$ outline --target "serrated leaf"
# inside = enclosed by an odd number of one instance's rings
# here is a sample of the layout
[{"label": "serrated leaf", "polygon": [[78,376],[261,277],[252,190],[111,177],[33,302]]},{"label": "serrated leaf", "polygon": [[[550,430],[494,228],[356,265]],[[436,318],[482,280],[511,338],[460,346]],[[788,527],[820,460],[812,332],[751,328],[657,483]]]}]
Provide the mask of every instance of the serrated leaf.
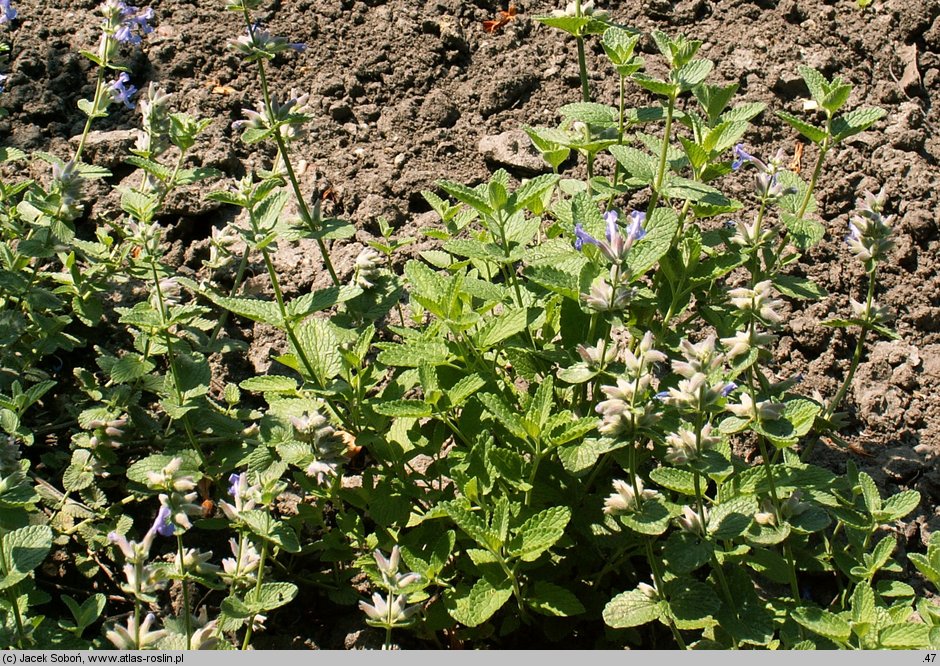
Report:
[{"label": "serrated leaf", "polygon": [[882,509],[882,500],[878,489],[874,481],[871,476],[864,472],[860,472],[858,476],[859,487],[860,486],[867,511],[872,515]]},{"label": "serrated leaf", "polygon": [[452,407],[456,407],[462,404],[475,393],[487,384],[478,374],[472,374],[462,378],[452,387],[446,390],[446,394]]},{"label": "serrated leaf", "polygon": [[717,622],[713,617],[722,605],[714,591],[709,585],[699,581],[686,579],[680,579],[666,585],[666,594],[668,598],[668,612],[679,629],[700,629],[715,625]]},{"label": "serrated leaf", "polygon": [[465,596],[444,598],[448,612],[453,619],[468,627],[476,627],[491,618],[508,600],[512,594],[512,585],[507,581],[496,587],[484,578],[480,578]]},{"label": "serrated leaf", "polygon": [[691,496],[695,495],[694,474],[690,472],[676,468],[670,467],[660,467],[650,471],[650,479],[658,485],[678,493]]},{"label": "serrated leaf", "polygon": [[721,502],[711,508],[709,517],[708,532],[717,540],[724,540],[736,538],[746,531],[758,509],[757,503],[752,497],[740,496]]},{"label": "serrated leaf", "polygon": [[289,317],[299,319],[303,318],[315,312],[329,309],[335,305],[349,300],[361,294],[363,289],[354,285],[343,285],[339,287],[328,287],[304,295],[286,303],[286,309]]},{"label": "serrated leaf", "polygon": [[826,139],[826,132],[822,129],[810,124],[795,116],[786,112],[777,110],[775,114],[805,137],[816,144],[820,144]]},{"label": "serrated leaf", "polygon": [[241,297],[231,297],[220,295],[210,291],[206,291],[202,294],[215,304],[237,315],[254,321],[268,324],[279,328],[283,326],[283,320],[276,302],[253,298]]},{"label": "serrated leaf", "polygon": [[509,544],[509,553],[525,561],[534,561],[560,539],[571,517],[571,510],[566,507],[552,507],[532,516],[516,529],[514,535]]},{"label": "serrated leaf", "polygon": [[681,531],[676,531],[671,534],[665,543],[663,551],[663,558],[670,572],[677,574],[684,574],[693,572],[710,561],[713,551],[712,543],[703,540],[697,535]]},{"label": "serrated leaf", "polygon": [[526,602],[534,611],[543,615],[561,617],[569,617],[584,613],[586,609],[574,594],[563,587],[544,581],[537,581],[534,586],[534,590],[527,596]]},{"label": "serrated leaf", "polygon": [[42,564],[52,547],[52,529],[45,525],[30,525],[7,532],[0,539],[2,546],[2,572],[6,574],[0,581],[0,589],[7,588],[26,578],[31,572]]},{"label": "serrated leaf", "polygon": [[[447,347],[443,343],[437,342],[410,341],[403,345],[394,344],[385,346],[376,359],[384,365],[399,367],[412,367],[416,368],[423,364],[434,366],[443,365],[451,358]],[[383,347],[382,342],[376,346]]]},{"label": "serrated leaf", "polygon": [[880,647],[890,649],[913,650],[927,649],[933,647],[930,635],[930,628],[925,624],[909,622],[902,624],[896,624],[886,627],[879,632],[878,638]]},{"label": "serrated leaf", "polygon": [[658,166],[655,157],[645,152],[633,147],[620,145],[612,145],[608,150],[630,175],[648,185],[653,182]]},{"label": "serrated leaf", "polygon": [[834,119],[831,126],[831,130],[834,136],[835,142],[840,142],[849,137],[859,133],[867,129],[884,116],[886,112],[882,109],[875,107],[868,107],[854,110]]},{"label": "serrated leaf", "polygon": [[676,72],[675,76],[679,83],[682,91],[688,91],[705,80],[712,71],[714,64],[711,60],[703,59],[696,59],[687,63]]},{"label": "serrated leaf", "polygon": [[421,400],[391,400],[373,404],[373,409],[379,414],[390,417],[411,418],[420,418],[432,416],[432,406]]},{"label": "serrated leaf", "polygon": [[668,528],[672,515],[667,507],[656,498],[645,500],[639,509],[619,516],[619,520],[628,528],[640,534],[651,536],[657,536],[664,533]]},{"label": "serrated leaf", "polygon": [[491,393],[485,393],[477,395],[477,398],[496,419],[500,423],[512,434],[517,437],[524,440],[528,438],[528,433],[521,419],[506,403],[502,397]]},{"label": "serrated leaf", "polygon": [[919,492],[914,490],[906,490],[891,496],[885,501],[882,509],[876,519],[880,521],[891,521],[898,520],[905,517],[917,508],[921,500],[921,496]]},{"label": "serrated leaf", "polygon": [[285,551],[291,553],[300,552],[301,548],[297,535],[291,527],[276,520],[264,510],[249,510],[240,512],[239,518],[253,534],[278,546]]},{"label": "serrated leaf", "polygon": [[291,344],[299,359],[301,354],[305,356],[315,377],[324,387],[342,371],[342,357],[339,350],[339,343],[332,324],[329,320],[317,318],[309,318],[294,330],[300,349]]},{"label": "serrated leaf", "polygon": [[180,474],[191,474],[198,478],[202,476],[199,470],[200,462],[197,454],[193,451],[185,450],[174,455],[162,454],[152,454],[130,465],[125,473],[127,480],[144,485],[148,485],[148,472],[160,473],[172,461],[178,457],[183,460],[178,470]]},{"label": "serrated leaf", "polygon": [[657,620],[662,616],[665,609],[665,603],[659,600],[649,598],[643,591],[638,589],[621,593],[609,601],[603,610],[603,618],[606,624],[615,629],[620,629],[640,626]]},{"label": "serrated leaf", "polygon": [[670,208],[658,207],[646,222],[646,235],[634,245],[627,257],[627,264],[635,278],[644,274],[658,262],[668,251],[678,228],[678,217],[675,211]]},{"label": "serrated leaf", "polygon": [[678,94],[679,90],[679,85],[677,84],[657,79],[641,73],[636,73],[633,77],[634,82],[641,87],[657,95],[665,97],[672,97]]},{"label": "serrated leaf", "polygon": [[448,195],[469,206],[481,214],[486,215],[492,214],[493,210],[486,198],[475,189],[466,186],[452,181],[442,180],[437,183]]},{"label": "serrated leaf", "polygon": [[440,504],[458,527],[480,545],[491,551],[498,551],[502,546],[497,533],[487,526],[480,512],[471,511],[469,507],[456,500]]},{"label": "serrated leaf", "polygon": [[253,586],[245,596],[244,601],[254,612],[263,612],[284,606],[295,598],[298,592],[297,585],[285,582],[271,582],[262,584],[260,588]]},{"label": "serrated leaf", "polygon": [[525,329],[528,322],[528,311],[523,308],[515,308],[487,321],[477,332],[476,337],[480,351],[485,351],[500,343]]},{"label": "serrated leaf", "polygon": [[241,389],[257,393],[295,393],[298,389],[297,381],[289,377],[278,375],[266,375],[260,376],[252,377],[241,382],[239,386]]},{"label": "serrated leaf", "polygon": [[810,218],[799,218],[792,214],[786,213],[782,213],[781,217],[788,230],[795,245],[802,250],[808,249],[818,244],[823,238],[825,234],[825,227],[819,222]]},{"label": "serrated leaf", "polygon": [[810,279],[802,277],[789,275],[779,275],[773,278],[773,284],[783,295],[802,300],[818,300],[826,297],[829,293]]},{"label": "serrated leaf", "polygon": [[830,88],[830,84],[824,75],[817,70],[808,66],[802,65],[797,68],[800,75],[804,80],[811,95],[818,105],[822,106],[827,92]]},{"label": "serrated leaf", "polygon": [[805,628],[815,633],[840,643],[845,643],[851,634],[851,629],[848,623],[840,617],[834,614],[815,607],[804,606],[795,609],[791,614],[792,618]]}]

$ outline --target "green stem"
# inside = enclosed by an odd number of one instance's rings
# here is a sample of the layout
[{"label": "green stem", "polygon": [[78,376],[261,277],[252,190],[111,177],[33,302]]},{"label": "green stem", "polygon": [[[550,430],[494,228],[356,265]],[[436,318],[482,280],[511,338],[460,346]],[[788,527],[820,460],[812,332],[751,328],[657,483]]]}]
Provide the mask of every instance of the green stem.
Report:
[{"label": "green stem", "polygon": [[[229,294],[230,298],[235,297],[243,279],[248,262],[248,252],[247,247],[245,252],[241,258],[234,282]],[[214,342],[227,322],[229,311],[223,309],[219,318],[209,337],[209,346]]]},{"label": "green stem", "polygon": [[103,58],[102,63],[98,69],[95,93],[92,104],[92,114],[87,117],[79,142],[74,155],[72,161],[78,163],[81,159],[83,153],[93,120],[101,102],[101,97],[105,91],[105,73],[108,66],[108,54],[111,50],[111,43],[112,35],[104,35],[105,42],[102,50]]},{"label": "green stem", "polygon": [[[313,219],[301,190],[289,156],[286,144],[280,132],[280,128],[276,128],[272,135],[277,147],[278,153],[284,165],[298,208],[302,221],[309,229],[314,231],[320,228],[319,221]],[[269,119],[273,119],[271,97],[263,62],[260,58],[257,63],[264,105]],[[328,250],[322,238],[316,238],[317,244],[324,263],[335,286],[339,286],[339,281],[331,261]],[[243,6],[243,12],[249,33],[253,36],[253,28],[250,14],[247,7]]]},{"label": "green stem", "polygon": [[183,600],[184,623],[186,634],[186,650],[191,649],[192,629],[192,615],[190,603],[188,575],[184,567],[184,558],[185,552],[181,533],[177,535],[178,555],[180,559],[179,564],[179,573],[181,581]]},{"label": "green stem", "polygon": [[[167,357],[170,370],[173,377],[174,388],[178,405],[183,407],[184,397],[180,387],[180,375],[178,371],[171,338],[168,330],[166,308],[160,284],[156,261],[152,257],[150,262],[152,271],[161,323],[161,331],[167,350]],[[188,414],[183,414],[181,419],[190,444],[200,457],[201,462],[205,464],[207,460],[201,446],[196,438],[188,418]]]},{"label": "green stem", "polygon": [[[654,580],[656,587],[657,594],[664,595],[664,584],[659,569],[658,563],[654,555],[652,545],[652,537],[645,540],[646,546],[647,558]],[[668,625],[677,643],[682,650],[686,650],[687,646],[674,622],[670,617]]]},{"label": "green stem", "polygon": [[[265,540],[262,545],[255,588],[256,593],[260,599],[260,594],[263,578],[265,562],[268,550],[268,541]],[[255,616],[253,614],[249,619],[241,650],[244,651],[248,649],[253,629],[253,625]]]},{"label": "green stem", "polygon": [[658,203],[660,196],[660,192],[665,175],[665,173],[671,136],[673,116],[675,108],[676,96],[672,94],[668,101],[663,142],[656,177],[654,181],[650,201],[646,213],[646,219],[649,220]]}]

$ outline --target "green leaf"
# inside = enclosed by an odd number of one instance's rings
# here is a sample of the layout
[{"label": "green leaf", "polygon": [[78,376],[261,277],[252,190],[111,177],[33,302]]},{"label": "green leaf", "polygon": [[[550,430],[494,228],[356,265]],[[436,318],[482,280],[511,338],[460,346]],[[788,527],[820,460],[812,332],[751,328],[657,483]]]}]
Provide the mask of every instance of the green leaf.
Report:
[{"label": "green leaf", "polygon": [[297,585],[285,582],[270,582],[261,584],[260,588],[253,586],[245,596],[244,601],[250,608],[256,612],[268,611],[285,605],[294,599],[298,592]]},{"label": "green leaf", "polygon": [[544,429],[552,412],[554,404],[554,383],[553,378],[549,375],[545,379],[538,387],[526,413],[525,417],[525,421],[535,426],[537,431],[536,436],[540,435]]},{"label": "green leaf", "polygon": [[630,175],[648,185],[653,182],[658,166],[655,157],[645,152],[633,147],[620,145],[612,145],[608,150]]},{"label": "green leaf", "polygon": [[476,337],[480,351],[486,351],[525,329],[528,321],[528,310],[523,308],[515,308],[487,321],[477,333]]},{"label": "green leaf", "polygon": [[63,486],[66,491],[73,492],[83,489],[93,484],[95,479],[94,473],[92,469],[93,462],[91,452],[85,449],[78,449],[72,452],[71,463],[63,475]]},{"label": "green leaf", "polygon": [[803,251],[818,244],[823,238],[825,234],[825,227],[819,222],[810,218],[799,218],[792,214],[782,212],[781,217],[791,235],[792,239],[797,247]]},{"label": "green leaf", "polygon": [[420,418],[432,416],[432,406],[425,402],[420,400],[393,400],[373,404],[373,409],[379,414],[390,417],[413,418]]},{"label": "green leaf", "polygon": [[383,343],[377,343],[377,346],[384,349],[377,355],[377,360],[384,365],[400,367],[418,367],[423,364],[438,366],[447,363],[450,358],[450,354],[446,345],[440,342],[411,341],[403,345]]},{"label": "green leaf", "polygon": [[917,508],[921,500],[921,496],[919,492],[914,490],[907,490],[893,495],[886,500],[881,511],[876,518],[879,522],[891,522],[905,517]]},{"label": "green leaf", "polygon": [[820,144],[826,139],[826,133],[824,130],[814,126],[789,113],[777,110],[776,114],[783,120],[805,137],[816,144]]},{"label": "green leaf", "polygon": [[660,467],[650,471],[650,479],[658,485],[678,493],[691,496],[695,495],[694,473],[671,467]]},{"label": "green leaf", "polygon": [[283,328],[283,322],[276,302],[253,298],[223,296],[207,290],[201,293],[215,304],[237,315],[254,321],[268,324],[279,328]]},{"label": "green leaf", "polygon": [[451,407],[457,407],[464,403],[471,396],[487,384],[478,374],[472,374],[462,378],[452,387],[445,392],[447,396]]},{"label": "green leaf", "polygon": [[668,251],[678,228],[678,217],[675,211],[670,208],[658,207],[646,222],[646,235],[635,244],[627,257],[627,264],[635,278],[644,274],[658,262]]},{"label": "green leaf", "polygon": [[851,635],[851,629],[848,623],[840,617],[832,613],[810,606],[797,607],[790,616],[806,629],[839,643],[845,643]]},{"label": "green leaf", "polygon": [[479,512],[473,512],[467,504],[456,500],[445,502],[440,505],[451,518],[458,527],[480,545],[490,551],[498,551],[502,545],[498,534],[487,525]]},{"label": "green leaf", "polygon": [[787,275],[777,275],[773,280],[774,285],[783,295],[802,300],[818,300],[829,295],[825,290],[809,278]]},{"label": "green leaf", "polygon": [[875,621],[876,602],[874,593],[870,585],[866,582],[861,582],[856,585],[851,598],[852,621],[856,623],[870,623]]},{"label": "green leaf", "polygon": [[871,476],[864,472],[860,472],[858,476],[859,485],[862,493],[867,511],[871,514],[881,511],[882,507],[882,500],[878,489],[874,481]]},{"label": "green leaf", "polygon": [[603,619],[608,626],[617,629],[635,627],[657,620],[662,617],[665,610],[665,602],[648,597],[642,590],[636,589],[619,594],[608,602],[603,611]]},{"label": "green leaf", "polygon": [[591,468],[597,461],[600,456],[618,446],[613,440],[605,439],[587,439],[582,442],[567,446],[562,446],[558,451],[558,455],[565,469],[571,474],[579,475]]},{"label": "green leaf", "polygon": [[553,507],[534,515],[517,528],[509,544],[508,553],[525,561],[534,561],[561,538],[571,517],[571,510],[566,507]]},{"label": "green leaf", "polygon": [[243,381],[239,385],[240,389],[257,393],[295,393],[298,389],[298,383],[292,378],[279,375],[267,375],[252,377]]},{"label": "green leaf", "polygon": [[497,395],[489,393],[485,393],[477,396],[490,413],[513,435],[523,440],[527,439],[528,433],[521,419],[506,403],[503,398]]},{"label": "green leaf", "polygon": [[802,65],[797,68],[799,73],[804,80],[811,95],[818,105],[822,107],[823,102],[830,87],[830,84],[824,75],[817,70],[808,66]]},{"label": "green leaf", "polygon": [[480,578],[466,595],[457,597],[445,597],[445,602],[448,612],[453,619],[468,627],[475,627],[490,619],[508,600],[512,594],[512,585],[508,580],[496,587],[484,578]]},{"label": "green leaf", "polygon": [[672,515],[667,507],[655,498],[644,501],[639,510],[624,514],[619,517],[620,521],[628,528],[640,534],[651,536],[656,536],[664,533],[668,527]]},{"label": "green leaf", "polygon": [[0,571],[6,574],[0,581],[0,589],[8,588],[24,579],[43,562],[51,549],[52,543],[52,530],[46,525],[30,525],[5,533],[0,540],[2,547],[2,560],[0,560]]},{"label": "green leaf", "polygon": [[680,87],[678,84],[672,83],[657,79],[641,73],[636,73],[633,77],[634,82],[641,87],[657,95],[668,98],[673,97],[678,94]]},{"label": "green leaf", "polygon": [[675,77],[678,81],[682,91],[688,91],[706,79],[713,69],[714,64],[711,60],[703,59],[696,59],[689,62],[683,66],[675,73]]},{"label": "green leaf", "polygon": [[493,213],[493,209],[485,197],[476,190],[452,181],[443,180],[438,182],[438,186],[445,191],[449,195],[472,208],[482,215],[489,215]]},{"label": "green leaf", "polygon": [[679,579],[666,585],[666,595],[668,599],[668,612],[679,629],[701,629],[718,624],[713,615],[719,611],[721,603],[714,591],[709,585],[695,580],[685,579]]},{"label": "green leaf", "polygon": [[883,109],[875,107],[868,107],[854,110],[834,119],[831,125],[831,130],[834,136],[835,142],[840,142],[849,137],[859,133],[867,129],[873,124],[883,117],[886,113]]},{"label": "green leaf", "polygon": [[753,516],[758,510],[757,502],[752,497],[740,496],[723,501],[712,507],[709,518],[708,531],[716,540],[726,540],[736,538],[745,532],[750,524]]},{"label": "green leaf", "polygon": [[301,352],[310,364],[312,372],[321,385],[325,386],[342,371],[342,357],[339,350],[339,342],[336,336],[333,325],[328,319],[309,318],[294,330],[300,349],[292,345],[299,359]]},{"label": "green leaf", "polygon": [[619,111],[614,107],[597,103],[587,102],[578,102],[564,105],[559,108],[559,112],[562,116],[589,124],[602,125],[612,125],[617,122],[619,118]]},{"label": "green leaf", "polygon": [[930,628],[925,624],[908,622],[903,624],[896,624],[886,627],[880,631],[878,637],[879,643],[881,648],[908,650],[920,650],[934,647],[930,637]]},{"label": "green leaf", "polygon": [[526,602],[534,611],[543,615],[561,617],[568,617],[584,613],[586,609],[574,594],[563,587],[544,581],[537,581],[532,592],[527,595]]},{"label": "green leaf", "polygon": [[241,511],[239,517],[253,534],[278,546],[285,551],[291,553],[300,552],[301,548],[297,535],[291,527],[276,520],[264,510]]},{"label": "green leaf", "polygon": [[361,294],[363,289],[354,285],[343,285],[339,287],[329,287],[306,294],[287,303],[286,308],[289,318],[301,319],[315,312],[326,310],[339,303],[345,302]]},{"label": "green leaf", "polygon": [[178,457],[182,459],[182,463],[179,468],[179,473],[184,475],[191,474],[198,478],[202,476],[199,470],[200,460],[194,450],[179,451],[176,455],[160,454],[152,454],[130,465],[125,473],[127,480],[143,485],[148,485],[148,472],[160,473],[173,459]]},{"label": "green leaf", "polygon": [[704,541],[696,535],[681,531],[676,531],[671,534],[664,544],[663,557],[669,571],[675,574],[686,574],[696,570],[710,561],[713,550],[712,544],[708,541]]},{"label": "green leaf", "polygon": [[514,192],[513,197],[515,204],[514,209],[529,208],[534,202],[542,200],[555,186],[560,178],[560,176],[553,174],[542,174],[526,181]]}]

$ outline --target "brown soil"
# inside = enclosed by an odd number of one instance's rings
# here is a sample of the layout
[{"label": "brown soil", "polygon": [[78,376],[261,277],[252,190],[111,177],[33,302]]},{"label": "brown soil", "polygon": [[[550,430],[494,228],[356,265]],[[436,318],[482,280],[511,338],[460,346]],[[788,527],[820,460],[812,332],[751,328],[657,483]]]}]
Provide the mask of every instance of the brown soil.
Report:
[{"label": "brown soil", "polygon": [[[645,31],[657,28],[704,40],[700,54],[717,62],[712,81],[740,83],[740,99],[767,102],[768,109],[746,141],[760,155],[771,156],[781,147],[791,154],[797,135],[771,114],[778,109],[799,113],[806,91],[795,69],[803,63],[846,78],[856,86],[849,106],[879,105],[889,112],[876,126],[831,152],[818,193],[828,236],[798,268],[819,282],[833,297],[792,313],[790,333],[781,338],[778,359],[784,372],[804,374],[804,392],[832,396],[848,367],[856,333],[820,327],[822,319],[849,314],[848,297],[862,298],[866,276],[841,241],[858,192],[887,186],[890,213],[896,214],[897,249],[883,273],[878,299],[895,310],[900,342],[872,342],[847,402],[852,422],[845,434],[855,450],[821,450],[818,458],[837,470],[850,458],[880,481],[888,494],[908,486],[922,491],[925,501],[905,530],[912,547],[940,525],[940,472],[935,463],[940,450],[940,167],[940,5],[934,0],[877,0],[864,12],[851,0],[645,0],[608,6],[618,21]],[[578,99],[578,76],[574,42],[530,19],[556,7],[545,1],[525,2],[517,18],[496,34],[486,34],[481,23],[506,7],[486,0],[382,1],[298,0],[273,4],[261,16],[272,32],[309,45],[306,51],[280,59],[269,70],[275,90],[294,87],[310,93],[316,115],[297,154],[306,164],[302,178],[307,191],[334,190],[336,214],[357,224],[356,238],[333,249],[341,279],[350,275],[352,261],[382,216],[411,236],[435,220],[419,193],[441,178],[473,184],[486,177],[490,168],[479,146],[481,138],[528,125],[556,123],[558,106]],[[230,124],[259,97],[256,76],[225,45],[244,29],[221,1],[153,0],[157,29],[129,59],[133,82],[140,88],[153,79],[168,88],[181,110],[216,119],[197,151],[199,161],[237,178],[271,157],[242,146]],[[19,0],[20,17],[7,89],[0,100],[12,113],[0,126],[4,143],[66,155],[70,138],[80,133],[84,120],[75,103],[93,92],[91,66],[76,50],[93,48],[98,31],[94,0]],[[233,212],[183,195],[170,204],[174,215],[166,219],[179,261],[197,269],[212,226],[232,220]],[[290,293],[328,282],[313,248],[284,249],[278,263]],[[615,79],[596,44],[587,55],[595,100],[615,103]],[[265,369],[275,337],[261,326],[243,332],[252,344],[248,371]],[[105,132],[135,124],[137,115],[122,110],[97,126]],[[108,134],[92,158],[106,163],[117,136]],[[651,41],[641,44],[650,64],[658,62]],[[96,201],[95,212],[108,212],[114,200]],[[632,91],[629,106],[644,103],[644,93]],[[804,169],[816,159],[812,147],[806,150]],[[408,251],[430,247],[423,241]]]}]

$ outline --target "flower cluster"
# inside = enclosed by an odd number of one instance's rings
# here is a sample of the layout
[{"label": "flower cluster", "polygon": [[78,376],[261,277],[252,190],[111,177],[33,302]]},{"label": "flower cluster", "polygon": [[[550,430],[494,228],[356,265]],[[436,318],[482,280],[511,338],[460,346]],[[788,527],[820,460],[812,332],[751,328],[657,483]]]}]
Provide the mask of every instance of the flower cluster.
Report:
[{"label": "flower cluster", "polygon": [[126,4],[120,0],[106,0],[100,7],[100,11],[105,19],[103,29],[106,35],[113,37],[117,42],[135,45],[141,43],[143,36],[152,32],[153,28],[149,24],[154,14],[151,8],[140,9]]},{"label": "flower cluster", "polygon": [[182,470],[183,459],[175,456],[161,471],[151,471],[147,473],[147,484],[151,489],[167,491],[159,494],[160,506],[168,512],[169,521],[162,534],[171,535],[175,533],[177,528],[184,531],[189,529],[193,526],[188,516],[197,516],[202,514],[202,508],[197,502],[196,481],[193,474]]},{"label": "flower cluster", "polygon": [[347,447],[342,435],[329,425],[328,419],[316,411],[311,414],[305,412],[299,417],[291,417],[291,421],[298,439],[312,445],[314,460],[308,466],[306,470],[308,476],[315,477],[318,484],[324,485],[329,478],[338,476],[345,461],[345,454]]},{"label": "flower cluster", "polygon": [[121,72],[117,78],[111,82],[109,89],[112,101],[115,103],[122,103],[129,109],[135,108],[135,103],[131,101],[131,97],[139,90],[134,85],[129,83],[129,75],[125,72]]},{"label": "flower cluster", "polygon": [[148,87],[146,96],[139,103],[139,108],[142,118],[142,129],[138,133],[135,150],[138,155],[150,159],[154,159],[166,151],[170,144],[169,136],[171,127],[171,122],[167,108],[167,103],[170,97],[157,83],[151,82]]},{"label": "flower cluster", "polygon": [[[592,16],[599,19],[604,19],[607,15],[607,11],[594,8],[594,0],[586,0],[581,3],[581,12],[580,16]],[[552,10],[551,15],[554,17],[572,17],[577,16],[577,3],[573,2],[568,2],[564,10]]]},{"label": "flower cluster", "polygon": [[301,94],[295,89],[291,89],[288,98],[283,102],[279,101],[277,95],[271,94],[270,110],[263,99],[257,102],[254,109],[243,109],[242,114],[246,119],[232,122],[232,128],[238,130],[245,130],[278,131],[284,140],[291,141],[299,138],[302,134],[302,125],[308,120],[311,110],[308,104],[310,94]]},{"label": "flower cluster", "polygon": [[623,353],[625,366],[624,376],[617,378],[615,385],[602,386],[601,391],[607,396],[607,400],[600,402],[594,410],[603,417],[597,428],[602,434],[613,437],[633,434],[637,428],[650,425],[656,418],[653,404],[647,398],[653,378],[653,366],[666,360],[665,354],[653,348],[653,334],[649,331],[637,343],[633,350],[628,343]]},{"label": "flower cluster", "polygon": [[272,59],[279,53],[287,50],[302,51],[307,47],[301,43],[291,43],[286,38],[273,35],[267,31],[257,22],[246,28],[246,33],[229,42],[228,46],[245,58],[246,61],[251,62],[260,59]]},{"label": "flower cluster", "polygon": [[849,232],[845,239],[853,254],[861,260],[869,271],[873,269],[875,263],[886,259],[889,251],[893,248],[895,243],[891,237],[894,215],[883,215],[886,198],[884,187],[877,195],[866,191],[862,199],[857,202],[857,211],[848,224]]},{"label": "flower cluster", "polygon": [[781,323],[784,319],[778,310],[785,302],[781,300],[772,298],[772,280],[764,280],[749,288],[745,287],[730,290],[728,294],[731,304],[743,312],[752,314],[768,325],[776,325]]},{"label": "flower cluster", "polygon": [[242,511],[248,511],[255,508],[259,499],[260,485],[257,484],[249,486],[247,473],[242,473],[238,474],[231,474],[229,478],[229,495],[233,498],[234,504],[231,504],[225,501],[220,501],[219,505],[226,517],[230,520],[236,520],[240,515]]},{"label": "flower cluster", "polygon": [[731,165],[733,170],[738,170],[746,163],[751,163],[757,168],[758,172],[755,179],[755,194],[761,201],[770,202],[776,201],[792,191],[780,182],[778,176],[785,162],[785,156],[781,148],[772,160],[765,162],[745,151],[742,144],[737,144],[733,150],[734,159]]},{"label": "flower cluster", "polygon": [[11,6],[10,0],[0,0],[0,25],[7,24],[13,21],[18,15],[17,10]]},{"label": "flower cluster", "polygon": [[622,233],[618,224],[618,212],[611,210],[605,213],[605,240],[598,240],[585,231],[582,224],[575,225],[575,248],[581,251],[586,243],[597,246],[605,258],[611,262],[609,278],[599,277],[592,283],[590,294],[584,299],[589,308],[599,311],[610,311],[623,310],[632,298],[634,290],[629,287],[630,272],[625,265],[625,260],[634,243],[645,236],[645,231],[642,225],[645,220],[645,214],[638,211],[631,212],[629,216],[631,221],[626,229],[626,233]]},{"label": "flower cluster", "polygon": [[145,648],[166,636],[166,630],[150,630],[157,617],[152,613],[148,613],[139,627],[133,614],[127,619],[127,626],[116,625],[105,633],[107,639],[117,648],[123,650],[139,650]]},{"label": "flower cluster", "polygon": [[615,492],[605,500],[604,513],[610,515],[619,515],[636,511],[641,507],[642,501],[651,499],[659,495],[658,491],[650,489],[645,489],[641,478],[635,477],[635,487],[625,480],[614,480],[612,484]]},{"label": "flower cluster", "polygon": [[375,250],[371,248],[364,248],[355,259],[355,283],[365,290],[371,289],[374,285],[379,275],[384,264],[384,257]]},{"label": "flower cluster", "polygon": [[736,384],[714,379],[716,372],[725,361],[725,356],[716,351],[716,336],[710,335],[695,345],[684,338],[679,344],[684,360],[673,360],[672,369],[683,378],[676,386],[657,394],[659,398],[685,411],[704,413],[716,403],[720,398],[725,397],[737,388]]},{"label": "flower cluster", "polygon": [[246,587],[255,584],[261,559],[258,552],[251,542],[243,537],[237,542],[233,537],[229,542],[233,557],[222,559],[222,572],[220,576],[225,583],[232,586],[242,586]]},{"label": "flower cluster", "polygon": [[169,523],[170,513],[167,508],[161,506],[152,525],[141,542],[130,541],[123,535],[113,532],[108,534],[109,540],[116,545],[125,557],[126,563],[123,570],[127,583],[123,585],[121,589],[139,599],[145,599],[147,594],[162,588],[166,582],[163,568],[147,563],[150,556],[150,550],[157,535],[168,536],[173,534],[173,526]]},{"label": "flower cluster", "polygon": [[364,601],[359,601],[359,607],[367,615],[367,622],[371,625],[388,629],[410,625],[413,616],[420,610],[420,604],[407,606],[409,593],[405,592],[406,588],[420,581],[421,576],[415,572],[399,573],[400,561],[400,549],[396,544],[387,559],[378,549],[373,553],[387,596],[377,592],[373,593],[371,604]]}]

